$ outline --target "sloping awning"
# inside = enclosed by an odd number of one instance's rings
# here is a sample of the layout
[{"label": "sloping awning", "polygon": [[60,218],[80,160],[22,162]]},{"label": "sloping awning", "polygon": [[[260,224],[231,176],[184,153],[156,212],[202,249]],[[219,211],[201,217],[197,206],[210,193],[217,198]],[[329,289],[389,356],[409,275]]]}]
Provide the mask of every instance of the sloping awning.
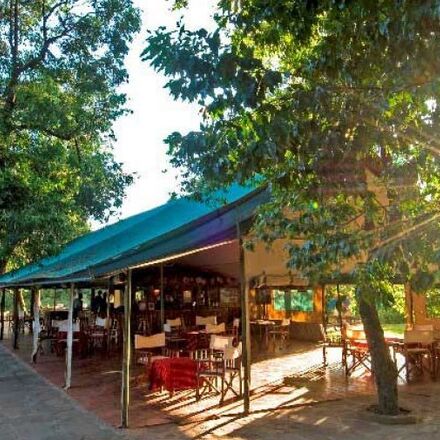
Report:
[{"label": "sloping awning", "polygon": [[256,207],[268,200],[268,192],[264,189],[253,189],[235,185],[228,191],[215,194],[213,199],[218,201],[214,205],[196,202],[186,198],[173,200],[155,209],[145,212],[83,236],[66,245],[58,255],[40,261],[0,277],[0,287],[41,284],[50,284],[86,281],[107,276],[125,269],[156,262],[181,254],[223,243],[236,237],[236,225],[253,217]]}]

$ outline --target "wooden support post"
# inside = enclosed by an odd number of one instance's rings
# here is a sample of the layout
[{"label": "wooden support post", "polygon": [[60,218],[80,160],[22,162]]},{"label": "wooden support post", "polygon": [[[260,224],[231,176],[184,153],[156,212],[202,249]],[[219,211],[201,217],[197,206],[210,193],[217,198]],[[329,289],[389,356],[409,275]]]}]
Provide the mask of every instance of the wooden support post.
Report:
[{"label": "wooden support post", "polygon": [[339,282],[336,286],[337,294],[337,300],[338,308],[337,306],[338,318],[339,323],[341,334],[342,334],[343,325],[342,306],[342,298],[340,294],[340,287]]},{"label": "wooden support post", "polygon": [[95,295],[96,297],[95,293],[95,290],[96,289],[92,288],[90,290],[90,310],[92,305],[93,303],[94,305]]},{"label": "wooden support post", "polygon": [[3,340],[4,338],[4,318],[5,310],[6,294],[6,290],[4,287],[2,290],[2,295],[0,303],[0,340]]},{"label": "wooden support post", "polygon": [[130,375],[131,353],[131,319],[132,297],[132,271],[130,268],[128,271],[124,294],[124,314],[123,349],[122,377],[121,392],[121,428],[128,428],[129,424],[129,411],[130,389]]},{"label": "wooden support post", "polygon": [[160,314],[161,330],[159,331],[163,332],[164,330],[165,319],[164,308],[164,270],[163,263],[161,263],[160,268]]},{"label": "wooden support post", "polygon": [[[107,329],[108,327],[107,336],[107,350],[109,353],[111,344],[110,345],[111,339],[112,324],[110,321],[110,296],[112,295],[114,299],[114,292],[113,277],[108,278],[107,295]],[[118,344],[119,346],[119,342],[118,340]]]},{"label": "wooden support post", "polygon": [[13,321],[14,325],[13,346],[14,349],[18,349],[19,329],[19,313],[18,309],[19,297],[18,298],[19,294],[18,288],[14,288],[13,293],[14,297],[13,298]]},{"label": "wooden support post", "polygon": [[58,289],[54,288],[53,304],[53,309],[55,312],[56,308],[57,292],[57,290]]},{"label": "wooden support post", "polygon": [[67,390],[71,387],[72,367],[72,359],[73,337],[73,307],[74,295],[75,287],[73,283],[70,286],[70,287],[68,318],[67,347],[66,350],[66,363],[65,382],[64,389]]},{"label": "wooden support post", "polygon": [[36,364],[38,355],[39,345],[40,323],[40,288],[32,288],[33,306],[33,321],[32,325],[33,333],[33,348],[31,357],[31,361]]},{"label": "wooden support post", "polygon": [[243,381],[243,393],[244,391],[243,400],[243,409],[245,414],[248,414],[250,409],[250,397],[251,367],[251,347],[249,309],[249,292],[245,269],[245,258],[242,238],[239,224],[237,224],[237,231],[239,246],[240,285],[241,301],[241,306],[242,344],[243,348],[242,355],[244,372]]}]

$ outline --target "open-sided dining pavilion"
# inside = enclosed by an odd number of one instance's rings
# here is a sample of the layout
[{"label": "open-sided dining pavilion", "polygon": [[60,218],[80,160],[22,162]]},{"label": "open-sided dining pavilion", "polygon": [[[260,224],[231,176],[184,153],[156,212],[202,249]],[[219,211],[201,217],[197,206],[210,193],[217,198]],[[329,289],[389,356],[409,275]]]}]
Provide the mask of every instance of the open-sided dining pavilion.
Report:
[{"label": "open-sided dining pavilion", "polygon": [[[73,322],[73,302],[76,289],[89,288],[105,288],[118,294],[124,309],[123,336],[123,354],[121,416],[122,426],[128,426],[130,368],[132,345],[131,311],[135,292],[143,274],[154,272],[159,274],[160,307],[159,312],[160,325],[162,329],[166,319],[164,273],[167,264],[177,261],[182,268],[201,269],[205,273],[220,273],[239,289],[239,304],[230,304],[241,311],[241,333],[244,374],[243,383],[243,399],[245,412],[249,409],[250,356],[249,289],[250,274],[246,272],[245,253],[242,241],[257,206],[267,199],[267,191],[263,189],[250,189],[234,185],[229,191],[216,194],[211,205],[183,198],[172,200],[166,204],[78,238],[64,247],[58,255],[37,262],[2,276],[0,280],[4,298],[6,288],[15,290],[14,313],[14,322],[17,323],[18,304],[17,293],[20,288],[32,289],[34,297],[33,322],[39,322],[39,297],[41,288],[62,287],[70,289],[66,351],[66,362],[65,387],[70,388],[72,377],[72,352],[74,329]],[[38,329],[34,334],[34,355],[37,355],[38,343]],[[19,332],[14,331],[15,348]],[[191,305],[195,306],[197,301],[191,297]],[[4,307],[2,313],[2,331],[4,324]]]},{"label": "open-sided dining pavilion", "polygon": [[[47,258],[0,277],[0,285],[2,289],[1,326],[2,335],[4,330],[4,301],[6,289],[14,292],[14,325],[18,326],[18,289],[30,289],[33,297],[33,357],[35,360],[41,343],[39,333],[40,312],[39,308],[41,291],[53,288],[69,289],[69,299],[65,345],[65,389],[72,385],[72,360],[75,339],[74,314],[74,296],[80,289],[106,290],[108,303],[112,297],[112,311],[119,310],[122,334],[121,426],[129,426],[130,368],[133,358],[134,334],[151,335],[162,333],[168,323],[180,318],[189,328],[198,325],[197,320],[214,316],[224,325],[223,330],[239,321],[240,333],[233,336],[240,341],[240,354],[243,367],[242,392],[244,413],[249,412],[251,388],[251,327],[264,335],[259,341],[264,341],[269,331],[282,339],[287,333],[282,329],[275,331],[274,321],[288,321],[289,330],[302,339],[320,341],[324,340],[323,327],[328,319],[324,286],[310,287],[306,279],[287,271],[283,243],[277,243],[270,249],[258,243],[252,251],[246,249],[243,245],[258,206],[269,199],[267,188],[247,188],[236,185],[213,196],[210,203],[204,203],[185,198],[174,199],[163,205],[80,237],[67,245],[55,256]],[[406,289],[406,300],[408,313],[407,322],[413,324],[427,324],[427,318],[417,306],[422,300]],[[367,366],[364,346],[354,349],[353,366]],[[17,349],[19,332],[16,326],[13,335],[13,344]],[[110,307],[106,307],[106,325],[109,326]],[[140,313],[140,303],[144,307]],[[140,319],[133,319],[136,314]]]}]

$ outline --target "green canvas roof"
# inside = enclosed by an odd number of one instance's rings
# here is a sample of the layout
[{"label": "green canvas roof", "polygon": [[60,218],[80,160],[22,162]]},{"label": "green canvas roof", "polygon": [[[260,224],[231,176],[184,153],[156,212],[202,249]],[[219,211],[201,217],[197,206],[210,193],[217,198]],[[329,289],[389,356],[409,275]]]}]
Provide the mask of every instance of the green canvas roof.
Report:
[{"label": "green canvas roof", "polygon": [[229,190],[216,193],[212,199],[216,201],[210,204],[197,202],[188,198],[173,199],[163,205],[82,236],[65,245],[57,256],[46,258],[0,277],[0,286],[39,284],[52,284],[66,282],[86,281],[147,262],[185,251],[213,244],[236,237],[236,224],[252,217],[256,207],[267,199],[267,190],[257,189],[234,185]]}]

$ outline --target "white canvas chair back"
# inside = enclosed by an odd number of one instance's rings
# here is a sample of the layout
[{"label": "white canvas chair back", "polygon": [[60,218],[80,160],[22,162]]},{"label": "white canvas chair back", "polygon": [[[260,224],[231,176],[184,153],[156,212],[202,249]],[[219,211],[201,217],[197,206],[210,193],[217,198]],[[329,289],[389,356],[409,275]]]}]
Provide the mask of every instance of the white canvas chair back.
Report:
[{"label": "white canvas chair back", "polygon": [[405,330],[404,335],[404,342],[407,344],[427,344],[425,345],[432,344],[434,341],[434,333],[433,331],[425,330]]},{"label": "white canvas chair back", "polygon": [[239,328],[240,324],[240,319],[238,318],[234,318],[233,321],[233,327],[235,328]]},{"label": "white canvas chair back", "polygon": [[225,323],[222,323],[217,325],[207,324],[205,328],[206,332],[210,334],[215,334],[224,333],[226,330]]},{"label": "white canvas chair back", "polygon": [[412,326],[412,330],[429,331],[434,331],[434,326],[431,324],[415,324]]},{"label": "white canvas chair back", "polygon": [[229,360],[234,360],[242,356],[242,345],[241,341],[237,347],[226,347],[224,351],[224,359],[228,361]]},{"label": "white canvas chair back", "polygon": [[170,326],[172,328],[180,327],[182,326],[182,322],[180,317],[179,317],[175,319],[168,319],[166,320],[166,324]]},{"label": "white canvas chair back", "polygon": [[[58,321],[59,324],[58,329],[59,332],[68,332],[68,320],[63,320],[65,321]],[[73,332],[78,332],[80,331],[80,327],[79,322],[74,322],[73,325]]]},{"label": "white canvas chair back", "polygon": [[136,334],[135,337],[135,349],[156,348],[161,347],[165,347],[166,343],[165,337],[165,333],[160,333],[150,336],[144,336]]},{"label": "white canvas chair back", "polygon": [[215,350],[219,350],[223,351],[230,346],[230,342],[228,337],[224,336],[220,336],[215,334],[212,334],[210,338],[210,349]]},{"label": "white canvas chair back", "polygon": [[57,328],[58,330],[60,326],[67,322],[67,320],[52,320],[51,323],[52,328]]},{"label": "white canvas chair back", "polygon": [[282,320],[281,325],[283,327],[291,326],[290,325],[290,319],[286,318]]},{"label": "white canvas chair back", "polygon": [[163,327],[163,331],[166,333],[171,333],[171,326],[168,324],[164,324]]},{"label": "white canvas chair back", "polygon": [[96,326],[101,327],[106,327],[107,321],[107,319],[105,318],[96,317],[95,324]]},{"label": "white canvas chair back", "polygon": [[209,324],[213,325],[217,325],[217,316],[213,315],[214,316],[201,317],[203,316],[196,316],[196,326],[203,326]]},{"label": "white canvas chair back", "polygon": [[346,336],[348,339],[365,340],[366,338],[365,332],[362,326],[351,326],[347,325],[346,328]]}]

